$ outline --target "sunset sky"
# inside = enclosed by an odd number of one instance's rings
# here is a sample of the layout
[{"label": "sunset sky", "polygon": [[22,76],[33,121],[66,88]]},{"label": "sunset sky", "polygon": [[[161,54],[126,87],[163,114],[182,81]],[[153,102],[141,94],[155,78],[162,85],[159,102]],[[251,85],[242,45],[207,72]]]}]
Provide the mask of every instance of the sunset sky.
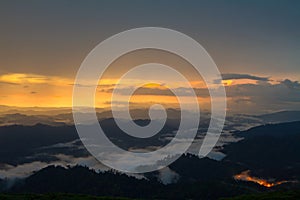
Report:
[{"label": "sunset sky", "polygon": [[[20,1],[8,0],[0,2],[0,22],[1,26],[0,43],[0,105],[27,107],[39,106],[44,107],[72,107],[72,90],[76,73],[85,57],[98,43],[115,34],[132,28],[152,26],[169,28],[185,33],[199,42],[208,52],[214,60],[223,76],[223,82],[226,87],[229,109],[235,112],[250,112],[254,110],[264,112],[283,110],[299,110],[300,106],[300,28],[300,1],[278,1],[274,0],[262,1],[176,1],[146,1],[142,0],[122,1],[43,1]],[[209,106],[209,98],[205,90],[205,86],[200,76],[196,75],[189,63],[169,53],[151,50],[129,53],[111,65],[111,69],[106,73],[97,90],[97,107],[106,107],[109,101],[111,92],[122,73],[130,66],[156,60],[169,65],[185,73],[189,78],[191,84],[198,95],[200,104],[205,106]],[[176,104],[177,100],[171,95],[164,85],[150,84],[144,86],[131,101],[134,103],[144,105],[156,101],[164,103]],[[122,85],[123,90],[141,82],[146,78],[151,81],[164,80],[167,75],[163,72],[151,74],[137,74]],[[178,90],[189,100],[188,90],[181,87],[181,83],[173,79],[173,84],[167,86]],[[118,96],[120,106],[124,98],[120,90]]]}]

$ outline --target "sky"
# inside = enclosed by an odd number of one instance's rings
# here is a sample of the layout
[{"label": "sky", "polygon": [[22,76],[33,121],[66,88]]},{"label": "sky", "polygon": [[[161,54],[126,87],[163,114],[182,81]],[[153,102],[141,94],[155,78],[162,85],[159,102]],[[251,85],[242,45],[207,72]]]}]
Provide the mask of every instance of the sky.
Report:
[{"label": "sky", "polygon": [[[255,110],[266,112],[282,110],[299,110],[300,94],[300,25],[300,2],[295,0],[280,1],[276,0],[229,1],[180,1],[176,0],[154,1],[139,0],[123,1],[110,0],[106,1],[71,1],[4,0],[0,1],[0,23],[1,27],[0,42],[0,105],[19,106],[68,107],[72,105],[72,90],[76,73],[85,57],[98,43],[115,34],[132,28],[153,26],[173,29],[186,34],[198,41],[207,51],[215,62],[223,76],[223,82],[226,86],[228,101],[228,106],[232,111],[245,113]],[[104,87],[98,89],[99,100],[97,106],[103,107],[110,97],[110,92],[116,82],[120,71],[124,70],[126,65],[137,63],[145,55],[157,56],[161,60],[169,64],[174,65],[182,63],[177,67],[189,74],[193,74],[186,63],[166,54],[154,52],[138,53],[134,56],[129,55],[117,64],[114,69],[106,74]],[[134,99],[134,103],[146,104],[155,100],[172,103],[176,103],[176,99],[165,94],[166,90],[163,85],[149,85],[142,89],[141,94]],[[193,87],[199,91],[204,87],[199,77],[194,77],[191,81]],[[203,93],[199,92],[200,101],[205,105],[209,104],[209,98]],[[128,84],[123,85],[123,90],[142,80],[128,80]],[[180,83],[174,83],[173,87],[181,90],[183,96],[188,96],[184,93],[186,88],[180,88]],[[157,78],[164,79],[164,73],[156,73]],[[152,96],[148,94],[154,90],[158,93]],[[123,99],[122,94],[119,94],[120,103]]]}]

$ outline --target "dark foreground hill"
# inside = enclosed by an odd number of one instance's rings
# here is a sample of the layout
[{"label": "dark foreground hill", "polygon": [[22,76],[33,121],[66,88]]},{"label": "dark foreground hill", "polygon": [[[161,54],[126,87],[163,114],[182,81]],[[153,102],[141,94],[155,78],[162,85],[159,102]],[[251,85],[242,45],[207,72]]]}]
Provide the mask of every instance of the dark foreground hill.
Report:
[{"label": "dark foreground hill", "polygon": [[[78,166],[67,168],[51,166],[43,169],[37,172],[24,180],[20,180],[11,188],[5,192],[14,193],[37,193],[41,194],[52,193],[62,193],[85,194],[101,196],[125,197],[129,198],[148,199],[184,199],[188,198],[193,199],[216,199],[220,197],[226,197],[252,192],[247,188],[241,187],[233,180],[231,176],[226,175],[209,179],[208,177],[202,177],[200,174],[208,173],[213,174],[215,170],[222,171],[220,166],[211,168],[199,173],[197,176],[191,177],[187,172],[190,165],[189,160],[182,171],[186,174],[177,183],[166,185],[159,182],[156,177],[157,173],[146,174],[147,179],[138,179],[126,175],[113,172],[98,173],[85,167]],[[200,170],[208,164],[213,166],[214,161],[207,159],[201,159],[188,155],[183,157],[183,162],[188,156],[192,163]],[[173,169],[177,169],[183,166],[174,164]]]},{"label": "dark foreground hill", "polygon": [[291,191],[283,191],[271,192],[267,192],[259,194],[244,195],[230,198],[222,198],[222,200],[296,200],[300,199],[300,190],[295,190]]},{"label": "dark foreground hill", "polygon": [[57,194],[51,193],[49,194],[0,194],[0,199],[3,200],[130,200],[129,198],[117,197],[102,197],[87,195],[71,194],[55,193]]}]

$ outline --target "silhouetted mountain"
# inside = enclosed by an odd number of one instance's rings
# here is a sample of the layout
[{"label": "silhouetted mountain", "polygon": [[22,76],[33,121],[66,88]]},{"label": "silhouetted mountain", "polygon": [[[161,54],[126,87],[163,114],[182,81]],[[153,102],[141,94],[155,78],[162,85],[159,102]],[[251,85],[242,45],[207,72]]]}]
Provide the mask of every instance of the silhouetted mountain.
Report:
[{"label": "silhouetted mountain", "polygon": [[60,122],[59,119],[54,116],[38,115],[26,115],[18,113],[15,113],[11,114],[7,114],[0,116],[0,125],[2,126],[7,125],[16,125],[33,126],[37,124],[44,124],[54,126],[60,126],[67,125],[63,122]]},{"label": "silhouetted mountain", "polygon": [[[122,131],[117,125],[114,119],[110,118],[111,119],[105,119],[100,121],[100,124],[107,137],[114,143],[118,146],[122,148],[127,150],[131,148],[146,148],[149,146],[155,146],[160,147],[166,145],[170,141],[166,140],[161,139],[168,136],[173,138],[176,133],[173,132],[178,129],[179,123],[181,121],[179,121],[175,119],[167,119],[166,123],[164,126],[158,133],[151,137],[147,138],[141,138],[133,137]],[[141,126],[145,126],[149,124],[151,120],[142,119],[133,121],[137,124]]]},{"label": "silhouetted mountain", "polygon": [[227,154],[225,161],[229,161],[240,164],[249,168],[254,174],[267,176],[269,177],[288,178],[292,179],[293,178],[300,179],[300,151],[299,147],[300,141],[300,122],[291,122],[279,124],[265,125],[253,128],[246,131],[235,133],[239,136],[244,137],[244,140],[225,146],[224,153]]},{"label": "silhouetted mountain", "polygon": [[[164,199],[216,199],[220,197],[232,196],[240,194],[249,193],[249,189],[241,187],[232,181],[219,181],[219,179],[203,180],[195,180],[191,182],[187,181],[181,182],[175,184],[165,185],[162,184],[152,177],[147,180],[145,179],[138,179],[122,174],[112,172],[98,173],[88,169],[88,168],[76,166],[77,167],[66,168],[50,166],[37,172],[23,181],[14,185],[8,192],[19,193],[64,193],[87,194],[103,196],[118,196],[135,198]],[[188,170],[189,166],[184,166],[185,170]],[[211,169],[210,174],[214,173],[213,169]]]},{"label": "silhouetted mountain", "polygon": [[202,182],[214,180],[221,181],[232,181],[232,178],[238,171],[246,169],[245,168],[237,164],[225,161],[218,161],[207,158],[199,159],[199,157],[194,155],[187,154],[187,155],[181,157],[176,161],[169,166],[169,167],[181,176],[179,182],[196,182],[194,181]]},{"label": "silhouetted mountain", "polygon": [[266,123],[281,123],[285,122],[300,121],[300,111],[283,111],[279,112],[267,114],[262,115],[258,116],[257,117],[261,119]]},{"label": "silhouetted mountain", "polygon": [[[50,150],[44,147],[61,143],[65,143],[73,141],[78,139],[78,136],[74,126],[67,126],[55,127],[39,124],[33,126],[21,126],[17,125],[0,127],[0,163],[4,163],[8,164],[15,165],[26,162],[31,162],[35,160],[43,161],[47,161],[51,160],[56,159],[50,155],[45,154]],[[69,149],[65,148],[60,150],[67,154],[76,154],[82,155],[82,152],[85,153],[83,149],[77,152],[74,152],[76,149]],[[37,154],[42,154],[42,156],[37,156],[37,158],[30,158]],[[72,150],[73,152],[68,151]]]},{"label": "silhouetted mountain", "polygon": [[28,193],[53,193],[57,192],[90,194],[94,195],[111,196],[142,197],[148,197],[154,195],[150,189],[151,188],[160,188],[161,184],[158,182],[153,182],[143,179],[139,180],[133,177],[130,177],[124,174],[115,173],[113,172],[97,173],[87,168],[78,166],[66,169],[62,167],[57,167],[51,166],[41,170],[28,178],[23,182],[14,186],[11,190],[15,192]]}]

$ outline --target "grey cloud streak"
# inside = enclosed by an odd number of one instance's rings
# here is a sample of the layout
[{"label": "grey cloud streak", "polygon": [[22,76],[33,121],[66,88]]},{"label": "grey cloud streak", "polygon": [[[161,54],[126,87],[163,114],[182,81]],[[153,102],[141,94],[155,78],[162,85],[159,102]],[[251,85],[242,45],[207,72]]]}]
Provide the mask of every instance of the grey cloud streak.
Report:
[{"label": "grey cloud streak", "polygon": [[268,81],[270,80],[269,77],[264,77],[256,76],[248,74],[239,74],[230,73],[226,74],[222,74],[223,81],[224,80],[239,79],[247,79],[261,81]]},{"label": "grey cloud streak", "polygon": [[[167,96],[174,96],[173,92],[172,91],[168,89],[152,88],[141,87],[136,90],[134,94],[137,95],[148,95]],[[205,88],[191,88],[179,87],[174,89],[176,91],[179,96],[193,96],[192,90],[194,90],[195,94],[200,97],[209,97],[209,94],[207,89]],[[125,88],[115,90],[115,93],[118,94],[123,95],[127,95],[130,89],[129,87],[125,87]],[[105,92],[110,93],[114,91],[112,88],[107,90],[103,89],[99,91],[101,92]]]}]

